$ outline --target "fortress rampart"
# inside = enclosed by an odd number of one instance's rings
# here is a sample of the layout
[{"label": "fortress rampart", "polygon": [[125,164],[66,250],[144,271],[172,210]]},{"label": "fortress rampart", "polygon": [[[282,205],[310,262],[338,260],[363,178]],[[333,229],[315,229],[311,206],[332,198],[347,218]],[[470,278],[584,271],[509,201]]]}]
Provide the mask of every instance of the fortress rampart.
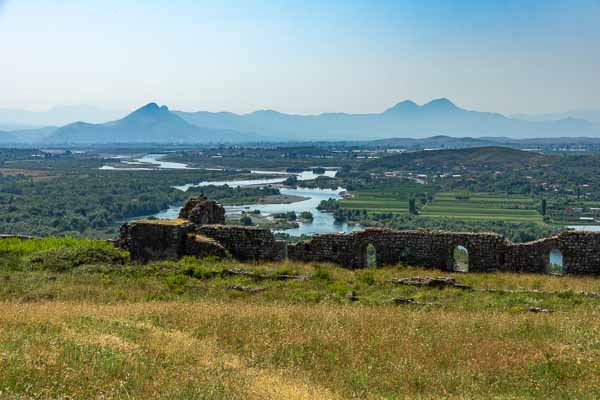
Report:
[{"label": "fortress rampart", "polygon": [[[155,259],[175,259],[188,255],[200,257],[211,255],[221,256],[227,254],[241,261],[279,261],[286,258],[299,261],[330,262],[349,268],[363,268],[367,266],[367,246],[372,245],[375,249],[377,266],[403,264],[433,268],[449,271],[455,270],[454,250],[460,245],[468,251],[468,272],[501,271],[543,273],[548,272],[551,251],[559,251],[563,259],[563,272],[570,274],[600,274],[600,233],[593,232],[563,231],[554,236],[527,243],[514,244],[496,233],[462,233],[427,230],[398,231],[387,229],[373,229],[347,234],[320,234],[305,242],[290,244],[276,240],[270,231],[258,228],[217,224],[200,225],[181,218],[176,220],[146,220],[127,223],[121,229],[120,246],[129,249],[132,259],[144,262]],[[215,210],[215,204],[193,199],[199,207],[184,207],[186,214],[195,215],[197,221],[216,219],[222,221],[221,212]],[[208,219],[202,209],[214,216]]]}]

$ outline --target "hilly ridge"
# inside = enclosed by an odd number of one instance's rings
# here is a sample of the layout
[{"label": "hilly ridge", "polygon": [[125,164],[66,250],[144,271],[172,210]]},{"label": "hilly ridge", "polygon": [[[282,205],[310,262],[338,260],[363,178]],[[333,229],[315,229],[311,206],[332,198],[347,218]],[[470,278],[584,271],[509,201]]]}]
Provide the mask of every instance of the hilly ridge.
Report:
[{"label": "hilly ridge", "polygon": [[471,111],[460,108],[449,100],[442,97],[420,106],[409,100],[403,101],[381,113],[365,114],[328,113],[314,115],[301,115],[287,114],[269,110],[256,111],[248,114],[237,114],[225,112],[213,113],[204,111],[175,113],[193,125],[222,129],[231,129],[241,132],[259,132],[263,135],[291,140],[321,140],[325,139],[338,140],[381,139],[397,137],[423,138],[436,135],[459,136],[506,136],[516,138],[575,136],[600,136],[600,126],[581,119],[570,118],[548,121],[528,121],[507,117],[498,113]]},{"label": "hilly ridge", "polygon": [[538,167],[555,162],[560,159],[560,156],[550,155],[498,146],[481,147],[409,152],[370,161],[364,167],[365,169],[374,168],[400,169],[423,168],[436,171],[453,170],[464,167],[472,171],[480,169],[490,170],[505,171]]},{"label": "hilly ridge", "polygon": [[444,97],[419,105],[410,100],[402,101],[380,113],[360,114],[338,113],[324,113],[316,115],[303,115],[287,114],[272,110],[261,110],[246,114],[201,111],[195,112],[171,111],[165,106],[150,103],[117,120],[103,123],[74,122],[64,126],[0,132],[0,143],[43,144],[59,144],[154,143],[158,144],[175,143],[205,144],[254,142],[311,141],[336,140],[340,141],[365,140],[380,141],[384,144],[401,144],[425,139],[435,147],[438,142],[447,147],[470,147],[507,143],[512,140],[551,138],[566,140],[585,137],[600,138],[600,124],[572,117],[545,121],[531,121],[508,117],[498,113],[465,110]]}]

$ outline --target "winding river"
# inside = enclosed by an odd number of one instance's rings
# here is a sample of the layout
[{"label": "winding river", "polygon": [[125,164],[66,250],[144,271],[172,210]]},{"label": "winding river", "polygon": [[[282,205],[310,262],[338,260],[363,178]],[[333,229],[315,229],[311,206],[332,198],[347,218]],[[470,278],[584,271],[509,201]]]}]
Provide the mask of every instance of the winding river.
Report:
[{"label": "winding river", "polygon": [[[321,212],[317,208],[322,200],[341,198],[340,193],[345,189],[314,189],[298,187],[294,189],[288,188],[280,188],[281,195],[299,196],[306,197],[306,200],[289,204],[245,204],[225,207],[227,214],[234,215],[246,211],[259,210],[262,215],[267,216],[271,214],[294,211],[298,214],[304,211],[312,212],[313,216],[313,222],[299,222],[299,227],[275,232],[283,232],[292,236],[309,235],[321,233],[340,232],[347,233],[364,229],[357,225],[350,225],[346,223],[336,223],[332,215],[328,213]],[[186,191],[190,188],[214,185],[227,185],[231,187],[262,186],[281,183],[286,180],[288,176],[295,175],[298,180],[310,180],[315,179],[319,176],[311,171],[305,171],[298,173],[292,173],[281,171],[250,170],[253,175],[282,175],[278,178],[216,181],[206,181],[178,186],[173,186],[179,190]],[[108,170],[144,170],[167,169],[192,169],[185,164],[162,161],[161,159],[166,154],[149,154],[133,161],[121,160],[121,163],[136,166],[128,167],[103,166],[99,169]],[[171,207],[155,215],[158,218],[176,218],[181,207]],[[326,169],[324,176],[334,177],[338,171],[334,169]]]}]

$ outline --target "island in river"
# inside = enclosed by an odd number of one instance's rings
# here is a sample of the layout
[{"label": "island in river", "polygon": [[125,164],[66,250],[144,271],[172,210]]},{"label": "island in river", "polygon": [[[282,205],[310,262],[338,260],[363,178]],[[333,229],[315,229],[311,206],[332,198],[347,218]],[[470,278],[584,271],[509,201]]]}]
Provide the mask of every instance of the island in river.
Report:
[{"label": "island in river", "polygon": [[307,200],[309,199],[309,197],[294,195],[278,194],[280,195],[271,195],[262,197],[257,200],[257,204],[291,204]]}]

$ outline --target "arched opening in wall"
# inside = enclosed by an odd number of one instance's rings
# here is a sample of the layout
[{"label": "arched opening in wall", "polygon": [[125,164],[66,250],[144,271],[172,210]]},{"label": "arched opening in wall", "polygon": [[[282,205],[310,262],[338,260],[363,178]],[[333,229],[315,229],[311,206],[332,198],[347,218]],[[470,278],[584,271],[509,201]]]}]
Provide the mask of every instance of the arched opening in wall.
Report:
[{"label": "arched opening in wall", "polygon": [[373,268],[377,266],[377,252],[375,246],[369,243],[366,248],[366,266],[369,268]]},{"label": "arched opening in wall", "polygon": [[453,270],[460,272],[468,272],[469,268],[469,254],[468,250],[465,246],[459,245],[454,248],[452,256],[453,262]]},{"label": "arched opening in wall", "polygon": [[564,274],[564,265],[563,256],[559,249],[554,249],[550,251],[548,258],[548,264],[547,269],[548,273],[553,274],[560,274],[560,275]]}]

